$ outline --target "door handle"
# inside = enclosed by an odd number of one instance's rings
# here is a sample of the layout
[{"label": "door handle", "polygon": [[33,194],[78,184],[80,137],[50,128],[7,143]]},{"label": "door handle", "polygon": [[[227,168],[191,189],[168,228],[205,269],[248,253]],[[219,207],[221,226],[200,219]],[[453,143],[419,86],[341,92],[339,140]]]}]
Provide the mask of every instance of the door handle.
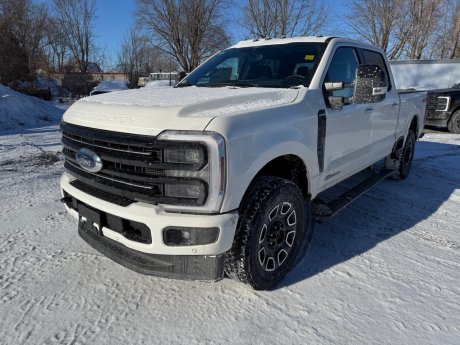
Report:
[{"label": "door handle", "polygon": [[393,108],[394,107],[399,106],[399,103],[395,102],[397,103],[392,103]]},{"label": "door handle", "polygon": [[365,109],[365,111],[366,113],[374,111],[374,109],[372,108],[369,108]]}]

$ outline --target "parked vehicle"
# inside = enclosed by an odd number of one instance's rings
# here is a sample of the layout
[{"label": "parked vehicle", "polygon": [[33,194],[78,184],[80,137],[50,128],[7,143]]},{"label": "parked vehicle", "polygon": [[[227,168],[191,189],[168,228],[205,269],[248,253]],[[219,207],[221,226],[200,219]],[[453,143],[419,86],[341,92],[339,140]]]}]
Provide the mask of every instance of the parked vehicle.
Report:
[{"label": "parked vehicle", "polygon": [[426,111],[426,124],[429,125],[443,127],[447,127],[450,132],[460,134],[460,83],[455,83],[451,89],[445,89],[429,91],[428,95]]},{"label": "parked vehicle", "polygon": [[[360,42],[332,37],[302,37],[285,39],[268,39],[244,41],[217,54],[193,71],[174,88],[142,89],[85,98],[72,105],[64,115],[62,126],[65,168],[61,181],[63,199],[68,211],[79,220],[78,230],[81,237],[92,246],[118,263],[138,272],[170,277],[214,281],[223,278],[224,273],[257,289],[269,289],[279,282],[303,255],[312,237],[315,216],[331,216],[372,185],[389,176],[402,180],[409,174],[416,142],[423,130],[426,92],[397,92],[384,51]],[[329,204],[321,203],[320,193],[385,158],[385,168]]]},{"label": "parked vehicle", "polygon": [[126,81],[118,80],[105,80],[101,82],[90,92],[90,96],[117,91],[119,91],[128,90],[128,86]]},{"label": "parked vehicle", "polygon": [[421,90],[430,90],[451,88],[454,83],[460,81],[460,59],[435,59],[433,60],[414,60],[390,61],[390,65],[394,77],[395,83],[398,89],[404,89],[415,88]]}]

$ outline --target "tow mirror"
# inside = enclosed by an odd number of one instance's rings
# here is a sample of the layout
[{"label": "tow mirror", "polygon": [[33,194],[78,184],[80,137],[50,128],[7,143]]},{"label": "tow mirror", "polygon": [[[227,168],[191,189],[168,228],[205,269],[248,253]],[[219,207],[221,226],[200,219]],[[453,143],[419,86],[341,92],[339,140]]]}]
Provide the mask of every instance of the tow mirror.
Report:
[{"label": "tow mirror", "polygon": [[359,65],[356,72],[356,79],[354,83],[354,88],[353,103],[357,104],[372,103],[382,102],[386,97],[387,89],[385,85],[385,73],[379,65]]}]

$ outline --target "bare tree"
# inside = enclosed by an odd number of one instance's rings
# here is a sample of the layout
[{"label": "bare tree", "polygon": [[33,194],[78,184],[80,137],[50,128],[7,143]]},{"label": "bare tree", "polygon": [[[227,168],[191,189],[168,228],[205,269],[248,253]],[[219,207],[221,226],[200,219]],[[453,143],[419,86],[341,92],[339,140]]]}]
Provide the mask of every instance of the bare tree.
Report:
[{"label": "bare tree", "polygon": [[94,40],[94,22],[96,19],[96,0],[53,0],[55,12],[55,18],[60,28],[62,36],[66,39],[66,44],[71,52],[80,72],[84,73],[87,72],[91,57],[95,49]]},{"label": "bare tree", "polygon": [[258,37],[278,37],[297,36],[318,34],[325,25],[328,15],[328,8],[324,1],[296,0],[248,0],[243,10],[244,16],[244,26],[251,35]]},{"label": "bare tree", "polygon": [[385,50],[390,59],[396,59],[402,56],[411,59],[420,59],[424,57],[438,57],[456,56],[449,54],[459,47],[460,18],[459,20],[460,6],[456,0],[388,0],[384,1],[374,0],[352,0],[352,11],[348,19],[358,38],[363,39]]},{"label": "bare tree", "polygon": [[460,58],[460,3],[456,0],[447,0],[442,4],[441,16],[445,19],[438,22],[439,27],[435,34],[435,40],[431,50],[430,58]]},{"label": "bare tree", "polygon": [[128,77],[131,87],[136,87],[140,76],[147,75],[151,72],[162,70],[171,70],[177,67],[176,63],[172,63],[171,59],[171,55],[165,56],[165,52],[158,48],[152,46],[148,38],[133,27],[131,29],[123,41],[120,54],[118,58],[119,70],[128,74]]},{"label": "bare tree", "polygon": [[[4,35],[6,39],[13,39],[24,53],[27,55],[27,66],[30,72],[31,77],[38,67],[43,67],[43,48],[47,45],[46,32],[48,24],[48,16],[45,4],[38,4],[30,0],[0,0],[0,22],[2,22],[2,31],[0,34]],[[6,50],[6,45],[1,47]],[[11,52],[6,53],[11,54]]]},{"label": "bare tree", "polygon": [[195,68],[205,59],[229,44],[229,38],[225,31],[222,15],[223,0],[137,0],[137,9],[135,13],[140,27],[146,30],[152,39],[153,44],[161,47],[170,53],[184,70],[189,72]]},{"label": "bare tree", "polygon": [[436,30],[436,25],[441,19],[441,7],[443,0],[408,0],[405,10],[405,17],[411,28],[411,34],[407,37],[406,48],[406,56],[410,59],[421,59],[424,55],[428,55],[427,51]]},{"label": "bare tree", "polygon": [[48,69],[51,72],[63,72],[66,61],[70,58],[70,54],[69,49],[67,45],[67,41],[61,29],[60,29],[58,21],[54,18],[50,18],[47,33],[48,46],[46,48],[45,53],[47,57]]},{"label": "bare tree", "polygon": [[347,18],[350,26],[355,32],[359,39],[363,39],[375,46],[382,48],[387,54],[390,59],[398,58],[402,53],[409,34],[410,33],[408,24],[404,17],[404,0],[388,0],[384,1],[376,0],[353,0],[351,4],[351,13]]}]

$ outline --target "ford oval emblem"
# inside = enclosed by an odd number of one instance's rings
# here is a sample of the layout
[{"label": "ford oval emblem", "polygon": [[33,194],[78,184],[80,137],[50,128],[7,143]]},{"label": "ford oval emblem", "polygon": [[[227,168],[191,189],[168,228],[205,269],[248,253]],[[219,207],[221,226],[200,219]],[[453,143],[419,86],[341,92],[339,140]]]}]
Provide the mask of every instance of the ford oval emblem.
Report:
[{"label": "ford oval emblem", "polygon": [[90,150],[86,148],[80,148],[76,153],[76,160],[79,165],[84,169],[87,171],[94,173],[99,172],[102,168],[103,164],[101,159],[97,154]]}]

